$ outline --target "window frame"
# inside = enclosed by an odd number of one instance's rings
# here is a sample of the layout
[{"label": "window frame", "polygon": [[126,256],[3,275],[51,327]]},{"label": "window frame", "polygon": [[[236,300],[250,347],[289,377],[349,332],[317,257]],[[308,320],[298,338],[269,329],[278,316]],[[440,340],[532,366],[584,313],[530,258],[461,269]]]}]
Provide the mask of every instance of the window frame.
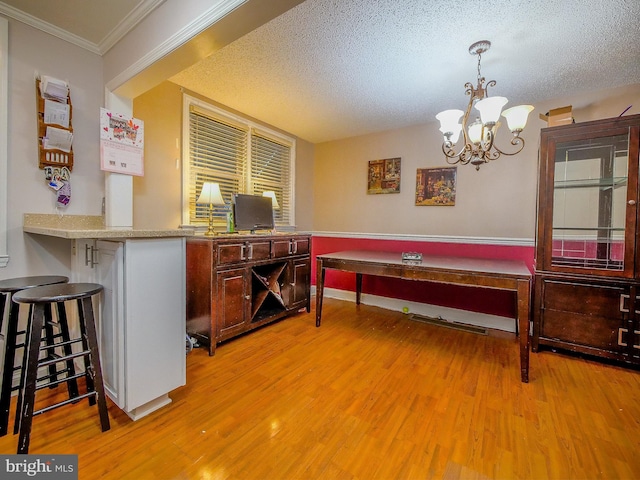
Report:
[{"label": "window frame", "polygon": [[[208,225],[208,218],[200,222],[192,223],[190,219],[189,194],[191,189],[190,180],[191,161],[190,156],[190,114],[192,107],[198,108],[213,119],[240,128],[247,130],[246,148],[247,156],[245,173],[242,182],[244,186],[244,193],[253,193],[253,188],[251,176],[252,160],[252,139],[254,135],[262,137],[268,140],[287,146],[289,150],[289,185],[283,188],[289,195],[289,217],[287,222],[280,221],[276,226],[278,230],[291,231],[295,230],[295,173],[296,141],[294,137],[277,131],[237,114],[231,112],[183,92],[182,133],[182,164],[181,168],[182,180],[182,224],[189,227],[204,228]],[[225,222],[220,215],[214,216],[214,227],[227,227]],[[231,201],[225,197],[225,201]]]}]

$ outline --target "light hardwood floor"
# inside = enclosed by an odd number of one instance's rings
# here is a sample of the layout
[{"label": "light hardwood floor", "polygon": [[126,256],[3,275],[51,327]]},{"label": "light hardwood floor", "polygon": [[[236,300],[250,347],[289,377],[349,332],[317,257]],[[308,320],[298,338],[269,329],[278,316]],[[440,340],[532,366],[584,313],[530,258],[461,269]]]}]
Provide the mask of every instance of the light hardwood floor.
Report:
[{"label": "light hardwood floor", "polygon": [[[110,403],[111,430],[101,434],[97,412],[85,402],[51,411],[34,419],[30,453],[79,453],[79,479],[508,479],[640,479],[640,372],[547,351],[531,355],[530,384],[519,381],[518,344],[512,335],[483,336],[412,321],[400,313],[325,298],[322,327],[315,328],[314,312],[289,318],[219,346],[213,358],[202,348],[187,355],[187,386],[172,392],[173,404],[135,423]],[[0,453],[15,453],[17,436],[0,437]],[[61,387],[58,393],[43,392],[41,396],[65,394]]]}]

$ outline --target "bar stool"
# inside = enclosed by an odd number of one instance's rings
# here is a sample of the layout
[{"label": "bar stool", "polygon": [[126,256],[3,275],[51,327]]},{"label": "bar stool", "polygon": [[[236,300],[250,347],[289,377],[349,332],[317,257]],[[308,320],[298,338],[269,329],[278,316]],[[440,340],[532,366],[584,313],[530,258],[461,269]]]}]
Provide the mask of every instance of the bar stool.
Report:
[{"label": "bar stool", "polygon": [[[92,301],[92,296],[104,290],[102,285],[90,283],[67,283],[36,287],[18,292],[13,295],[13,302],[30,304],[33,308],[29,321],[28,336],[26,340],[27,359],[25,366],[25,376],[21,400],[18,405],[19,427],[18,454],[28,454],[32,422],[33,417],[64,405],[76,402],[87,397],[90,405],[95,405],[97,400],[102,432],[107,431],[110,427],[100,362]],[[41,347],[41,339],[44,322],[45,309],[48,304],[77,300],[81,338],[71,339],[68,344],[82,343],[82,351],[68,354],[60,357],[40,359],[40,351],[48,349],[46,345]],[[87,393],[45,407],[39,410],[34,410],[35,395],[36,391],[47,386],[72,381],[85,376]],[[84,358],[85,371],[73,376],[38,385],[37,373],[39,368],[79,358]]]},{"label": "bar stool", "polygon": [[[24,346],[24,342],[20,343],[18,339],[20,335],[26,335],[26,331],[18,331],[19,311],[19,305],[12,303],[12,297],[16,292],[33,287],[55,284],[67,283],[69,279],[65,276],[30,276],[0,280],[0,338],[2,335],[2,328],[5,315],[5,308],[8,304],[8,319],[4,341],[4,357],[2,381],[2,386],[0,392],[0,436],[7,435],[11,395],[12,391],[19,390],[23,382],[24,373],[22,369],[27,350],[23,351],[22,360],[16,365],[15,359],[16,351]],[[46,317],[45,338],[47,345],[53,345],[57,337],[67,342],[69,336],[64,303],[58,306],[58,323],[53,324],[50,304],[45,313]],[[13,387],[13,373],[20,370],[20,384]],[[49,373],[54,377],[63,372],[49,369]],[[53,331],[54,325],[58,326],[61,330],[55,335]],[[18,432],[15,423],[14,434]],[[77,396],[77,386],[74,395]],[[70,390],[70,396],[74,393]]]}]

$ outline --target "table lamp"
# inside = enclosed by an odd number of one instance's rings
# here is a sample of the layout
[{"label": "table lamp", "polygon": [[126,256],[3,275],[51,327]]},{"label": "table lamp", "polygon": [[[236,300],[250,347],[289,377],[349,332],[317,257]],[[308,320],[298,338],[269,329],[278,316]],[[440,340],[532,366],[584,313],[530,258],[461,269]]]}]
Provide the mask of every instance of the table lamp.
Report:
[{"label": "table lamp", "polygon": [[220,189],[220,185],[218,183],[208,182],[204,182],[199,196],[196,201],[196,204],[208,204],[208,229],[205,235],[208,236],[212,236],[216,234],[213,228],[213,206],[220,206],[225,205]]},{"label": "table lamp", "polygon": [[275,232],[276,224],[276,215],[275,210],[279,208],[279,205],[276,196],[275,191],[263,191],[262,196],[271,198],[272,203],[273,223],[273,229]]}]

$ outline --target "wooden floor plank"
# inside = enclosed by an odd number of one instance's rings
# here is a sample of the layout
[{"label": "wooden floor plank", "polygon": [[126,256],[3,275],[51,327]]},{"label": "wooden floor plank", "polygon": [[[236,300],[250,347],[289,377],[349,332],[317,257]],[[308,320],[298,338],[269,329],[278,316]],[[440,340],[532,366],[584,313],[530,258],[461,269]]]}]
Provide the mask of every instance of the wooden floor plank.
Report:
[{"label": "wooden floor plank", "polygon": [[[531,355],[530,384],[520,383],[518,342],[511,334],[479,335],[413,321],[401,313],[326,298],[321,328],[315,328],[314,312],[289,318],[218,346],[215,357],[209,357],[205,349],[196,349],[187,356],[187,385],[171,393],[172,404],[134,423],[110,402],[111,431],[101,433],[96,409],[85,402],[49,412],[34,419],[30,453],[78,453],[81,479],[400,479],[603,478],[640,478],[640,372],[587,359],[545,351]],[[15,453],[17,436],[0,437],[0,453]],[[64,395],[64,388],[39,392],[38,405]]]}]

